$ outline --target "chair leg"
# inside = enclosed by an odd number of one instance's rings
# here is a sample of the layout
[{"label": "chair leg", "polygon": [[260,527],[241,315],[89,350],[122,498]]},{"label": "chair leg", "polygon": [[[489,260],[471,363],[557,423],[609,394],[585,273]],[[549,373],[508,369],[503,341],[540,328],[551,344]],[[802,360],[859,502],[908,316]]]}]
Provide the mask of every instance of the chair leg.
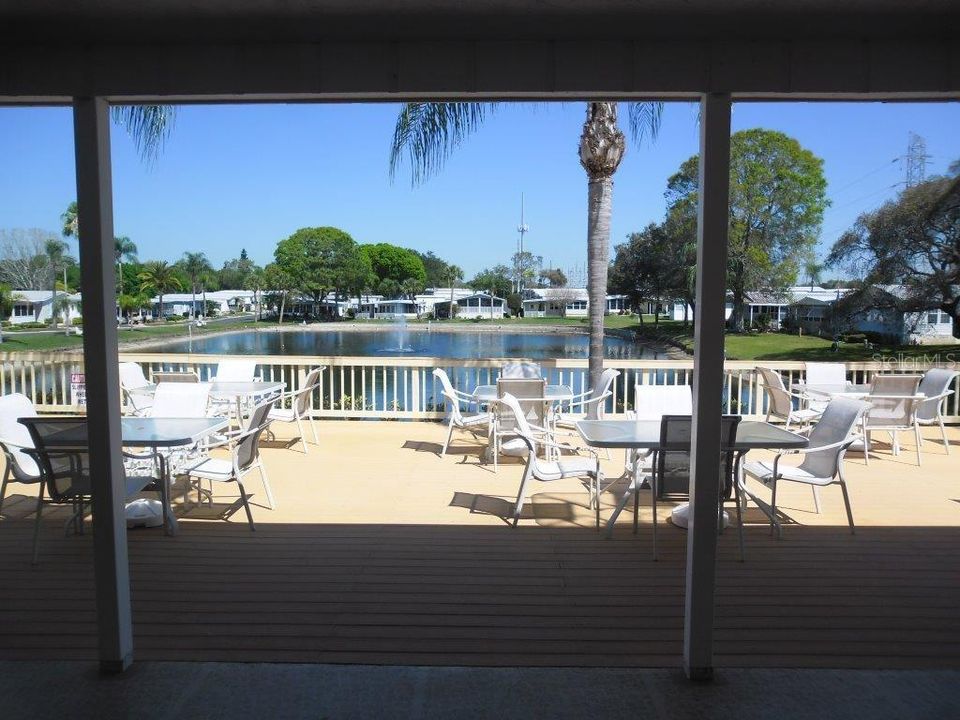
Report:
[{"label": "chair leg", "polygon": [[734,488],[734,498],[736,505],[736,509],[738,529],[738,540],[740,555],[740,562],[745,562],[745,551],[744,532],[742,512],[742,502],[741,493],[739,485],[739,481],[735,481]]},{"label": "chair leg", "polygon": [[601,484],[603,480],[603,473],[598,470],[595,477],[596,488],[594,494],[594,499],[596,523],[596,528],[599,533],[600,527],[600,500]]},{"label": "chair leg", "polygon": [[295,417],[298,433],[305,455],[308,454],[308,451],[306,439],[304,435],[300,417],[297,414]]},{"label": "chair leg", "polygon": [[44,483],[40,482],[40,489],[37,502],[37,506],[34,527],[32,558],[31,565],[38,565],[39,539],[39,534],[40,528],[44,494]]},{"label": "chair leg", "polygon": [[252,531],[256,530],[252,516],[251,508],[250,508],[247,495],[242,483],[238,478],[237,483],[241,497],[242,503],[244,507],[250,529]]},{"label": "chair leg", "polygon": [[652,526],[652,532],[653,560],[658,562],[658,525],[657,502],[658,486],[656,473],[651,475],[651,490]]},{"label": "chair leg", "polygon": [[451,441],[454,427],[454,422],[452,417],[448,427],[448,432],[446,440],[443,445],[442,450],[440,456],[444,457]]},{"label": "chair leg", "polygon": [[310,424],[312,432],[314,439],[314,444],[319,446],[319,441],[315,423],[315,421],[312,415],[308,415],[308,420]]},{"label": "chair leg", "polygon": [[948,456],[950,453],[950,446],[948,438],[945,428],[944,420],[941,414],[938,419],[946,453]]},{"label": "chair leg", "polygon": [[821,514],[821,508],[819,491],[819,487],[815,485],[811,486],[813,492],[815,511],[817,515]]},{"label": "chair leg", "polygon": [[921,450],[922,438],[919,424],[915,422],[914,425],[914,430],[916,446],[917,463],[919,468],[921,465]]},{"label": "chair leg", "polygon": [[521,482],[514,510],[513,523],[512,521],[513,527],[517,527],[520,517],[524,500],[527,483],[531,474],[529,463],[524,472]]},{"label": "chair leg", "polygon": [[621,497],[612,515],[608,520],[606,528],[606,538],[610,540],[617,519],[629,501],[631,493],[635,494],[637,490],[634,483],[631,483],[631,485]]},{"label": "chair leg", "polygon": [[771,494],[771,503],[770,507],[771,523],[771,535],[775,534],[778,539],[782,538],[782,531],[776,519],[776,501],[777,479],[775,476],[771,481],[772,485]]},{"label": "chair leg", "polygon": [[11,472],[9,463],[11,462],[7,458],[2,484],[0,484],[0,516],[2,516],[2,510],[8,483]]},{"label": "chair leg", "polygon": [[851,534],[855,534],[855,527],[848,493],[846,485],[841,473],[839,480],[839,482],[842,492],[849,526]]},{"label": "chair leg", "polygon": [[275,507],[274,499],[265,468],[261,459],[257,466],[261,476],[263,485],[267,498],[269,509],[273,510]]},{"label": "chair leg", "polygon": [[865,465],[869,467],[869,457],[871,445],[871,440],[869,431],[864,430],[863,438],[864,451],[864,455]]}]

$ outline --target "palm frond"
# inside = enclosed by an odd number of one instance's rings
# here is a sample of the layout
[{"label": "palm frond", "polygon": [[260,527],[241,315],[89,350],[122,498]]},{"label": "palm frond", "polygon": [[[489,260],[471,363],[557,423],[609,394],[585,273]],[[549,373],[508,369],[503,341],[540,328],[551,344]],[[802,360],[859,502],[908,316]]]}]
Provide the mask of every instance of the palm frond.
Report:
[{"label": "palm frond", "polygon": [[155,161],[174,126],[176,115],[175,106],[159,105],[126,105],[111,107],[111,114],[114,121],[124,126],[133,141],[143,161],[149,164]]},{"label": "palm frond", "polygon": [[406,155],[411,171],[411,181],[414,186],[422,183],[441,169],[444,163],[454,149],[469,135],[481,125],[487,114],[495,110],[499,103],[405,103],[397,119],[390,155],[389,174],[392,183],[395,178],[402,156]]},{"label": "palm frond", "polygon": [[664,106],[663,102],[634,102],[629,104],[628,111],[629,127],[631,139],[639,145],[646,138],[653,142],[657,137],[659,132]]}]

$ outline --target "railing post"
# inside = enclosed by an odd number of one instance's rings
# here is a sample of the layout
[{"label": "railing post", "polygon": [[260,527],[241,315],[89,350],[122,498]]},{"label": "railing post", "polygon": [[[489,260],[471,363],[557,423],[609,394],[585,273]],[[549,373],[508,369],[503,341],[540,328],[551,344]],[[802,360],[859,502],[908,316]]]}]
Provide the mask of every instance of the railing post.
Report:
[{"label": "railing post", "polygon": [[420,396],[420,389],[421,385],[420,380],[421,367],[415,366],[411,368],[411,396],[411,405],[410,410],[414,417],[418,415],[421,409]]},{"label": "railing post", "polygon": [[724,315],[727,259],[730,152],[730,116],[731,102],[729,94],[711,93],[701,98],[699,189],[695,337],[690,498],[688,524],[683,662],[685,672],[690,679],[711,679],[713,672],[713,632],[716,552],[718,525],[720,436],[723,392],[725,380],[724,359]]}]

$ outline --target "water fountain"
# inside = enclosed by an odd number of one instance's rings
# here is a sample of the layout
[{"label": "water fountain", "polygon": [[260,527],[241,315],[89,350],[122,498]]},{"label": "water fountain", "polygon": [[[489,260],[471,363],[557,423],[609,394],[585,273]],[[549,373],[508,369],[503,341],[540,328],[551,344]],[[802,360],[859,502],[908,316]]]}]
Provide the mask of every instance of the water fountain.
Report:
[{"label": "water fountain", "polygon": [[407,320],[402,314],[395,317],[394,322],[396,328],[395,333],[397,341],[394,347],[383,348],[380,352],[389,353],[412,353],[416,350],[408,344]]}]

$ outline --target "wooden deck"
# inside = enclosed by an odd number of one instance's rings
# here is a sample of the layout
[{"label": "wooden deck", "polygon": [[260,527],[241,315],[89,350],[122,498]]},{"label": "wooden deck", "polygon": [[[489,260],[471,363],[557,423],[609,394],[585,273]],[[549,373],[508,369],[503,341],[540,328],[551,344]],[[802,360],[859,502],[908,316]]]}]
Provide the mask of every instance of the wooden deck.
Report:
[{"label": "wooden deck", "polygon": [[[304,456],[298,448],[269,447],[264,453],[279,508],[254,507],[257,533],[248,532],[242,512],[219,518],[236,509],[227,495],[213,508],[186,512],[177,538],[164,537],[159,530],[133,530],[129,534],[136,658],[159,660],[224,660],[469,665],[677,666],[681,653],[685,533],[666,522],[661,526],[661,562],[651,562],[649,516],[641,511],[641,532],[634,536],[626,513],[612,542],[597,536],[582,487],[574,480],[537,486],[519,529],[510,529],[502,519],[517,489],[520,466],[502,466],[498,474],[477,464],[477,444],[464,435],[445,459],[436,457],[445,430],[438,424],[389,422],[322,422],[320,446]],[[959,667],[960,653],[960,447],[948,458],[940,442],[927,442],[923,468],[916,468],[911,446],[897,458],[884,449],[868,469],[857,455],[846,462],[858,534],[848,535],[838,488],[823,491],[823,515],[815,515],[809,489],[784,485],[781,500],[787,524],[783,540],[774,540],[754,509],[748,516],[746,563],[739,563],[735,529],[721,536],[716,613],[717,666],[848,667]],[[52,513],[42,529],[41,565],[29,566],[33,490],[12,484],[0,529],[0,659],[96,657],[91,537],[63,536],[62,519]],[[248,484],[259,502],[264,495],[253,478]],[[614,495],[604,497],[609,515]],[[960,429],[950,433],[960,446]]]}]

